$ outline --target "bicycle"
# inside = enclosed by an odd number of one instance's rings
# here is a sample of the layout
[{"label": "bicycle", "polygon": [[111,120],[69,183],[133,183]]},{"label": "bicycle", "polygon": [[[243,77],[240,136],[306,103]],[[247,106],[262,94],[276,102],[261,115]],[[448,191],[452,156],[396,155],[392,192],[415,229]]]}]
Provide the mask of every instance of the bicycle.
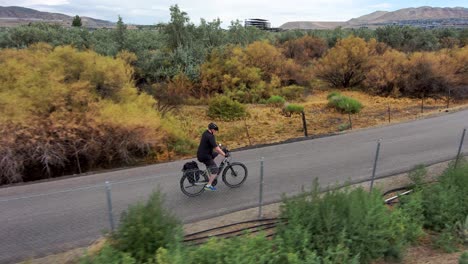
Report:
[{"label": "bicycle", "polygon": [[[224,148],[223,150],[227,155],[220,164],[218,172],[216,177],[212,184],[214,187],[217,183],[217,179],[222,172],[222,180],[228,187],[232,188],[236,188],[243,184],[247,178],[248,172],[247,167],[243,163],[239,162],[231,162],[232,158],[232,155],[230,151]],[[196,174],[191,175],[188,173],[184,173],[180,180],[180,187],[182,192],[186,195],[192,197],[197,196],[201,194],[205,191],[204,187],[208,182],[210,174],[207,167],[205,170],[201,170],[191,171]]]}]

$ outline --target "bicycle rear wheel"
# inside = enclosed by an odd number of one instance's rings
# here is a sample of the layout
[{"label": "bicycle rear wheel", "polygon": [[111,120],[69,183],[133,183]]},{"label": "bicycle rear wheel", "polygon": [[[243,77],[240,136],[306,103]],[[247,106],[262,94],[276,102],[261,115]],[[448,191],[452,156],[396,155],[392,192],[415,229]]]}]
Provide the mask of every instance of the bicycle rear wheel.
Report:
[{"label": "bicycle rear wheel", "polygon": [[225,168],[222,175],[222,179],[225,184],[230,187],[233,188],[239,187],[246,179],[248,174],[248,171],[245,165],[239,162],[233,162]]},{"label": "bicycle rear wheel", "polygon": [[188,175],[187,174],[183,175],[183,176],[180,181],[180,187],[182,192],[186,195],[192,197],[197,196],[204,192],[204,187],[207,182],[208,182],[208,178],[205,172],[202,172],[198,181],[193,182],[189,181]]}]

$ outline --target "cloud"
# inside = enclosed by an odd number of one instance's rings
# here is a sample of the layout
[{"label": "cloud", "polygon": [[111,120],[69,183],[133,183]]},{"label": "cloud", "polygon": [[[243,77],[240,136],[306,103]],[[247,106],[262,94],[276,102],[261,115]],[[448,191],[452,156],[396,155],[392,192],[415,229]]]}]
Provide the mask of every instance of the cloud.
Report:
[{"label": "cloud", "polygon": [[392,4],[388,3],[382,3],[378,4],[370,5],[369,7],[376,9],[388,9],[392,8]]}]

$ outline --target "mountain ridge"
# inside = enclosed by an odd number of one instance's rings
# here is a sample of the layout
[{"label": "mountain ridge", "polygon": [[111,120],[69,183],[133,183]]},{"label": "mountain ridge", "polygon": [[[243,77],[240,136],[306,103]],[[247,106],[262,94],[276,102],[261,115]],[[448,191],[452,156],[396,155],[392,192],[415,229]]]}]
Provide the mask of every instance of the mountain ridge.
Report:
[{"label": "mountain ridge", "polygon": [[393,11],[378,11],[345,21],[293,21],[287,22],[279,27],[283,29],[332,29],[339,26],[346,28],[361,27],[375,27],[387,24],[398,24],[399,21],[404,24],[414,20],[433,20],[454,19],[461,20],[464,27],[468,27],[468,8],[462,7],[437,7],[424,6],[420,7],[413,7],[401,9]]},{"label": "mountain ridge", "polygon": [[[6,27],[10,27],[15,26],[38,22],[51,23],[55,23],[60,24],[64,26],[71,26],[74,16],[69,16],[64,14],[39,11],[34,9],[16,6],[10,6],[6,7],[0,6],[0,26]],[[115,23],[109,21],[98,19],[93,18],[85,16],[80,16],[84,27],[95,28],[111,27],[115,27]]]}]

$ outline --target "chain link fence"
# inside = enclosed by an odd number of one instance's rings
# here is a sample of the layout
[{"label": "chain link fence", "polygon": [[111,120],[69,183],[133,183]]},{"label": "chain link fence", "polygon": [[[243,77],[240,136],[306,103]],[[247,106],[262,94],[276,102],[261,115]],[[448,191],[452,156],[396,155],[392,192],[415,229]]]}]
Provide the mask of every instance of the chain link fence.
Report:
[{"label": "chain link fence", "polygon": [[[104,181],[100,183],[71,189],[57,189],[37,194],[15,194],[7,192],[8,188],[0,191],[0,237],[0,263],[12,263],[43,256],[90,244],[107,232],[118,227],[120,215],[130,205],[145,201],[154,190],[160,190],[165,196],[165,205],[185,223],[205,219],[248,208],[259,207],[258,217],[262,217],[262,205],[280,201],[284,194],[291,196],[311,187],[313,181],[317,178],[321,186],[342,185],[368,181],[408,170],[424,161],[441,162],[464,156],[468,151],[465,142],[466,128],[458,139],[449,138],[454,147],[440,146],[438,142],[421,144],[403,136],[388,140],[369,141],[365,138],[355,138],[364,142],[354,145],[351,157],[348,152],[341,151],[349,141],[342,137],[335,137],[332,145],[321,139],[297,142],[286,145],[278,145],[256,150],[244,150],[241,158],[234,152],[234,160],[243,162],[248,168],[248,179],[240,188],[229,188],[218,178],[217,192],[206,192],[196,197],[187,197],[180,190],[181,169],[183,161],[175,162],[167,165],[149,166],[132,170],[141,172],[138,178],[131,179],[129,170],[121,171],[121,179]],[[294,154],[280,155],[288,148],[294,148]],[[311,149],[319,153],[313,160],[310,156]],[[164,168],[169,173],[154,173],[154,170]]]}]

